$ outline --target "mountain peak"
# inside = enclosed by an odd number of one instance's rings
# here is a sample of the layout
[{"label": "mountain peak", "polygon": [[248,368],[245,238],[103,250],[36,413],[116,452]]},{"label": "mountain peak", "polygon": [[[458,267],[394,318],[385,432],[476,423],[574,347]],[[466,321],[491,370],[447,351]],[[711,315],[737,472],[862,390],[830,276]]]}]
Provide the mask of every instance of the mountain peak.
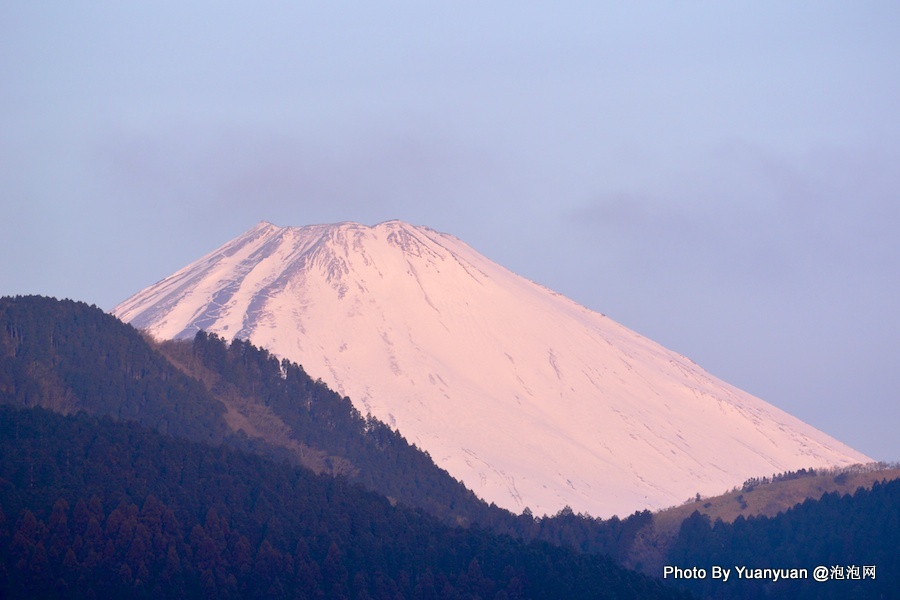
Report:
[{"label": "mountain peak", "polygon": [[116,316],[163,339],[193,336],[200,328],[230,338],[244,338],[300,365],[352,400],[357,409],[389,423],[484,499],[517,511],[529,506],[535,514],[554,513],[566,505],[579,512],[605,515],[672,506],[695,494],[717,494],[759,474],[868,461],[866,457],[770,405],[711,376],[695,364],[610,320],[495,264],[453,236],[394,220],[368,226],[353,222],[281,228],[265,222],[114,308]]}]

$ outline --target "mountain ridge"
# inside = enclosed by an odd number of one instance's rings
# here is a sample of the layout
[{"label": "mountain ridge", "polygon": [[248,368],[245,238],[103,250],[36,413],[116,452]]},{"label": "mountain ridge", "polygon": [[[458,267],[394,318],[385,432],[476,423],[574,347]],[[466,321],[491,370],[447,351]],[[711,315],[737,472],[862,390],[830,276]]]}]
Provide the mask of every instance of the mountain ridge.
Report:
[{"label": "mountain ridge", "polygon": [[[609,554],[617,563],[660,578],[665,565],[753,565],[764,555],[780,564],[805,568],[825,564],[878,565],[879,578],[849,592],[846,581],[771,587],[764,581],[745,585],[766,587],[751,592],[739,582],[708,590],[704,597],[886,597],[895,586],[897,503],[883,479],[898,476],[884,464],[754,475],[726,496],[696,499],[664,512],[643,511],[626,518],[598,519],[565,508],[551,518],[535,518],[529,511],[517,516],[481,501],[460,485],[447,485],[449,477],[395,432],[372,419],[362,420],[351,404],[289,362],[239,339],[231,342],[204,332],[191,340],[156,342],[93,305],[32,296],[0,299],[0,403],[63,412],[80,433],[26,434],[26,420],[64,422],[39,409],[11,409],[17,415],[3,426],[10,449],[0,453],[4,499],[0,519],[0,549],[7,548],[5,568],[0,564],[0,589],[27,582],[61,583],[98,574],[98,563],[88,556],[105,548],[102,561],[130,587],[155,580],[166,553],[125,554],[129,541],[113,539],[115,556],[104,539],[60,537],[58,526],[66,521],[65,503],[77,505],[67,520],[85,525],[83,504],[94,506],[98,493],[111,521],[100,520],[98,530],[116,538],[121,523],[122,514],[137,516],[143,502],[159,515],[159,500],[175,510],[185,528],[171,541],[182,558],[182,573],[197,581],[197,544],[222,524],[196,502],[212,506],[236,533],[241,509],[230,494],[185,492],[185,485],[226,483],[234,492],[258,490],[257,476],[268,469],[253,468],[249,474],[233,463],[253,460],[246,451],[266,457],[261,461],[282,470],[297,461],[281,450],[282,442],[228,418],[228,413],[264,410],[286,427],[294,455],[317,452],[315,470],[340,475],[330,486],[358,483],[382,496],[381,505],[417,507],[414,513],[428,513],[445,523],[520,539],[534,551],[537,539],[582,553]],[[268,501],[252,500],[250,508],[264,529],[243,531],[260,556],[272,554],[265,537],[287,555],[307,557],[306,543],[320,565],[329,553],[319,524],[313,537],[293,525],[294,515],[272,522],[269,510],[298,500],[292,490],[266,484]],[[328,494],[325,504],[340,524],[353,519],[354,508]],[[168,454],[166,474],[148,476],[135,472],[160,459],[164,449]],[[110,427],[127,434],[116,450],[98,441]],[[198,440],[204,454],[223,466],[225,478],[210,476],[210,460],[198,456]],[[86,469],[104,471],[63,492],[57,483],[73,484]],[[371,560],[351,561],[365,573],[377,567]],[[240,586],[254,585],[240,568],[234,573]],[[170,503],[170,491],[188,500],[191,507]],[[149,490],[170,474],[180,483]],[[565,558],[565,571],[581,568],[577,558]],[[862,484],[872,493],[844,496]],[[37,587],[10,596],[32,598]],[[221,593],[236,582],[218,579]],[[218,556],[227,563],[237,555],[225,552]],[[806,521],[805,534],[797,529],[798,518]],[[405,539],[411,528],[401,528],[396,534]],[[297,536],[306,542],[278,544]],[[723,543],[723,534],[743,541]],[[166,432],[166,443],[151,432]],[[355,545],[338,541],[342,551]],[[29,442],[33,451],[19,455]],[[555,586],[549,598],[563,593]],[[110,467],[126,471],[110,475]]]},{"label": "mountain ridge", "polygon": [[758,473],[865,462],[870,459],[778,409],[715,378],[688,359],[543,286],[527,280],[490,261],[453,236],[394,220],[369,227],[353,222],[302,227],[278,227],[265,221],[117,306],[113,314],[161,339],[188,337],[201,328],[229,338],[243,338],[298,363],[340,393],[349,396],[362,414],[371,413],[429,452],[436,462],[488,501],[518,511],[528,506],[537,514],[551,514],[564,506],[602,516],[670,506],[695,493],[719,493]]},{"label": "mountain ridge", "polygon": [[213,334],[199,333],[191,340],[157,342],[95,306],[79,302],[35,296],[0,298],[0,404],[44,408],[67,415],[81,413],[134,423],[173,437],[248,452],[336,477],[379,494],[395,504],[426,512],[447,524],[480,527],[527,541],[542,540],[553,544],[623,557],[636,531],[652,518],[649,510],[605,521],[565,510],[551,518],[536,518],[531,514],[516,515],[485,502],[433,462],[431,457],[376,418],[363,418],[350,401],[309,376],[298,364],[276,358],[267,351],[241,339],[228,342]]}]

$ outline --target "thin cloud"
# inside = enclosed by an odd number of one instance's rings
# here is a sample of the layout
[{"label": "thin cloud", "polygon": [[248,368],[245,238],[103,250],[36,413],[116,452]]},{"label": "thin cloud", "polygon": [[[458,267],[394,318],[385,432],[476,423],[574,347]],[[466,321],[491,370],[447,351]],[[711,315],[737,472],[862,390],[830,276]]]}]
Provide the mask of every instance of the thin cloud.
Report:
[{"label": "thin cloud", "polygon": [[600,246],[621,245],[629,250],[624,254],[636,267],[670,273],[675,269],[726,281],[743,280],[751,283],[807,276],[810,270],[844,269],[848,262],[896,257],[900,246],[891,230],[900,223],[900,209],[894,200],[899,181],[885,169],[870,172],[877,159],[866,161],[852,160],[845,152],[825,151],[802,162],[780,158],[746,147],[721,154],[703,169],[677,180],[665,189],[601,193],[571,212],[569,218]]}]

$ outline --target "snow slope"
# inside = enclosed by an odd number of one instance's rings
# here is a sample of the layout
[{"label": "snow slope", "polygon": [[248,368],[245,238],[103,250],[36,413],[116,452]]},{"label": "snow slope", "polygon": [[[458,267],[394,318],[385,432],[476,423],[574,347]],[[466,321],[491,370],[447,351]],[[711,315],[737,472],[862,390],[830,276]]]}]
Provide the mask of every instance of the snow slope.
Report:
[{"label": "snow slope", "polygon": [[115,307],[113,314],[161,339],[192,337],[199,328],[230,338],[245,338],[297,363],[352,400],[359,410],[389,423],[485,500],[516,511],[530,507],[535,514],[553,514],[565,506],[601,517],[675,505],[696,494],[718,494],[752,477],[806,467],[869,462],[869,458],[782,411],[715,378],[689,360],[568,299],[511,272],[483,257],[456,237],[393,220],[371,227],[353,223],[282,228],[265,222]]}]

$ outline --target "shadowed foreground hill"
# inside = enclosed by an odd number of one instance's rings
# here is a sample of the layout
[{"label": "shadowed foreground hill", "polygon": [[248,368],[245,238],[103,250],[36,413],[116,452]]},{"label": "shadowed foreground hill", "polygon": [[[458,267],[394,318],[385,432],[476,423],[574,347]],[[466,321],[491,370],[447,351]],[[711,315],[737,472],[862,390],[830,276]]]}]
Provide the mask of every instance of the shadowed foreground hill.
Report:
[{"label": "shadowed foreground hill", "polygon": [[339,475],[383,495],[393,502],[422,509],[450,524],[474,524],[528,540],[539,539],[589,552],[599,552],[624,557],[635,532],[650,520],[649,510],[624,519],[600,520],[566,510],[551,518],[534,519],[529,513],[518,516],[484,502],[434,464],[430,457],[377,419],[362,416],[348,400],[308,376],[300,365],[276,359],[267,352],[239,339],[231,343],[201,332],[191,341],[152,343],[133,328],[95,307],[78,302],[33,296],[0,299],[0,402],[23,406],[42,406],[64,414],[82,410],[92,414],[132,420],[157,431],[196,441],[219,443],[311,468],[318,473]]},{"label": "shadowed foreground hill", "polygon": [[202,332],[192,341],[154,345],[132,327],[94,307],[77,302],[38,297],[0,298],[0,402],[24,406],[41,406],[65,414],[80,411],[138,422],[160,432],[196,441],[221,443],[306,466],[317,472],[344,476],[399,502],[424,509],[449,520],[484,520],[488,507],[400,435],[377,420],[361,416],[347,400],[311,378],[298,365],[279,360],[243,341],[228,343]]},{"label": "shadowed foreground hill", "polygon": [[[364,495],[378,505],[387,504],[400,521],[426,518],[400,506],[422,507],[446,522],[476,523],[526,539],[541,538],[587,550],[625,547],[639,523],[630,519],[602,522],[565,511],[556,519],[534,519],[529,515],[517,516],[484,503],[432,463],[429,457],[380,422],[362,417],[348,401],[307,376],[299,366],[277,360],[244,341],[229,344],[213,336],[200,335],[193,341],[155,346],[133,329],[102,311],[82,303],[38,297],[0,298],[0,403],[28,407],[41,406],[62,414],[86,413],[135,423],[179,438],[152,442],[149,452],[125,442],[115,445],[98,443],[94,433],[82,433],[83,447],[54,447],[69,435],[60,431],[40,433],[32,456],[3,451],[5,467],[24,469],[0,482],[4,495],[5,530],[10,536],[6,567],[13,588],[28,573],[57,558],[75,566],[67,547],[61,556],[48,551],[54,523],[79,519],[79,500],[96,509],[95,495],[104,508],[94,516],[104,537],[117,528],[118,516],[108,523],[116,508],[133,513],[161,501],[183,524],[197,522],[204,528],[209,507],[217,505],[220,515],[235,509],[226,492],[210,482],[203,460],[197,463],[195,454],[252,462],[262,460],[226,448],[246,450],[293,464],[291,477],[308,478],[314,475],[296,467],[303,464],[321,473],[342,476],[313,479],[326,487],[349,488],[344,478],[363,484],[393,500]],[[253,483],[222,465],[219,476],[240,489],[265,533],[243,534],[251,543],[249,551],[243,542],[228,552],[261,552],[265,539],[280,552],[294,555],[295,547],[275,544],[273,540],[293,536],[311,547],[308,531],[292,529],[291,521],[299,511],[273,518],[272,507],[286,507],[285,492],[293,502],[296,491],[280,483],[271,487]],[[140,561],[125,565],[112,559],[118,550],[133,542],[105,540],[102,550],[84,550],[88,532],[67,530],[82,580],[116,580],[109,569],[119,569],[125,581],[144,581]],[[154,541],[155,552],[165,550],[171,569],[197,558],[192,524],[182,526],[186,541]],[[436,538],[446,539],[449,554],[468,553],[468,534],[514,544],[510,538],[495,538],[481,530],[447,529]],[[147,491],[148,482],[164,482],[176,473],[179,491],[186,483],[199,485],[187,509],[160,490]],[[75,481],[65,495],[28,496],[54,489],[53,476],[70,477],[80,469],[94,473],[80,484]],[[565,569],[578,569],[582,560],[612,567],[606,560],[587,558],[548,546],[532,546],[560,556]],[[127,473],[166,454],[171,458],[161,469],[137,477]],[[425,552],[426,570],[440,571],[445,563],[433,553]],[[245,587],[255,585],[226,570],[220,579],[227,589],[234,590],[233,574]],[[15,439],[24,431],[16,417],[3,430]],[[346,506],[329,504],[339,511],[332,518],[346,526]],[[396,585],[403,587],[411,571],[398,566]],[[310,525],[314,541],[321,542],[324,525]],[[387,568],[379,560],[364,567],[377,574]],[[215,444],[219,448],[202,450],[185,440]],[[150,432],[120,424],[137,437],[141,439]],[[381,543],[383,536],[366,533],[368,543]],[[390,531],[389,538],[403,538],[402,528]],[[91,570],[99,559],[108,561],[100,571]],[[139,557],[144,538],[129,555]],[[85,414],[74,417],[89,431]],[[248,477],[265,467],[245,468]],[[320,545],[323,561],[331,544]],[[111,491],[104,488],[108,483],[121,486]],[[600,586],[616,589],[614,581]],[[178,548],[192,548],[185,556]],[[615,568],[612,572],[635,576]]]},{"label": "shadowed foreground hill", "polygon": [[0,596],[12,598],[57,597],[76,598],[127,597],[408,598],[667,598],[684,597],[654,580],[615,566],[608,558],[581,554],[542,543],[526,544],[476,528],[451,528],[426,515],[390,505],[387,500],[343,481],[241,452],[167,437],[132,423],[99,419],[82,414],[66,417],[40,409],[18,409],[2,405],[0,419]]},{"label": "shadowed foreground hill", "polygon": [[[699,498],[654,514],[636,533],[627,557],[618,555],[623,564],[651,575],[662,574],[663,565],[670,564],[667,554],[677,539],[682,523],[696,512],[711,524],[720,521],[726,524],[735,523],[738,519],[752,521],[764,517],[774,519],[791,509],[807,502],[818,500],[827,494],[843,497],[856,494],[860,489],[869,490],[878,484],[900,479],[900,466],[896,463],[872,463],[865,465],[827,469],[808,469],[749,479],[741,487],[715,497]],[[870,529],[869,533],[877,535],[871,541],[872,545],[887,539],[886,532]],[[822,536],[831,535],[837,538],[845,531],[823,526]],[[764,551],[761,547],[757,550],[762,554],[771,553],[771,549]],[[876,513],[871,518],[880,518]],[[900,511],[900,505],[894,509]]]},{"label": "shadowed foreground hill", "polygon": [[[276,594],[309,578],[317,591],[332,584],[329,568],[345,563],[348,589],[376,596],[406,589],[414,598],[443,572],[434,590],[458,593],[481,575],[492,581],[491,595],[515,597],[522,579],[501,570],[486,575],[486,547],[505,548],[503,564],[525,564],[523,574],[542,578],[549,565],[576,578],[607,570],[609,563],[571,552],[602,553],[659,578],[664,564],[702,567],[736,560],[748,566],[771,567],[765,556],[797,556],[792,566],[811,568],[822,562],[877,561],[878,581],[826,588],[812,581],[773,585],[757,582],[715,587],[712,581],[696,582],[693,590],[710,597],[815,597],[849,591],[860,597],[878,597],[900,569],[896,547],[899,500],[880,484],[867,494],[845,495],[881,475],[858,471],[785,473],[766,481],[750,479],[743,489],[657,514],[645,511],[624,519],[600,520],[565,509],[553,517],[518,516],[482,502],[388,426],[359,414],[349,401],[308,376],[299,365],[280,360],[244,341],[229,342],[201,332],[194,340],[156,344],[99,309],[76,302],[31,297],[0,299],[0,404],[47,408],[71,417],[63,425],[40,429],[27,444],[22,413],[4,420],[0,470],[2,575],[11,592],[26,596],[21,585],[39,580],[64,597],[74,581],[104,583],[98,595],[148,593],[146,576],[183,578],[192,591],[215,590],[215,594]],[[304,509],[293,504],[299,481],[315,482],[329,505],[307,521],[297,522]],[[388,565],[364,544],[383,544],[383,532],[389,532],[385,553],[398,542],[400,549]],[[393,525],[375,527],[350,515],[376,508]],[[251,572],[282,573],[272,590],[247,573]],[[569,581],[551,569],[552,584],[531,593],[533,598]],[[161,533],[150,535],[153,560],[142,528],[161,519]],[[546,554],[537,567],[514,556],[519,552]],[[415,542],[405,541],[395,522],[410,522]],[[615,570],[602,589],[617,589],[615,580],[634,576]],[[543,540],[568,550],[511,540]],[[34,425],[57,418],[38,411]],[[338,500],[334,490],[346,490],[355,500]],[[106,429],[119,431],[115,442],[105,441]],[[691,514],[695,507],[710,513],[710,520]],[[312,575],[299,572],[308,554]],[[367,495],[351,485],[361,484],[380,495]],[[80,411],[120,422],[93,421]],[[768,511],[768,518],[748,517],[749,511]],[[185,483],[196,486],[192,496],[183,496]],[[262,484],[252,477],[271,471]],[[451,524],[465,524],[469,529],[445,528]],[[824,491],[840,490],[818,502]],[[430,513],[434,520],[404,506]]]},{"label": "shadowed foreground hill", "polygon": [[[870,489],[860,488],[853,494],[826,493],[818,500],[809,499],[774,517],[737,517],[733,523],[711,522],[708,517],[697,512],[683,522],[665,561],[670,565],[694,566],[710,569],[714,564],[731,568],[733,573],[738,566],[748,569],[805,569],[809,572],[802,578],[773,581],[769,578],[732,578],[727,583],[709,578],[682,582],[685,587],[706,597],[727,598],[788,598],[793,599],[896,598],[900,592],[900,555],[897,544],[900,539],[900,479],[875,482]],[[813,577],[816,567],[827,568],[828,581],[820,582]]]}]

